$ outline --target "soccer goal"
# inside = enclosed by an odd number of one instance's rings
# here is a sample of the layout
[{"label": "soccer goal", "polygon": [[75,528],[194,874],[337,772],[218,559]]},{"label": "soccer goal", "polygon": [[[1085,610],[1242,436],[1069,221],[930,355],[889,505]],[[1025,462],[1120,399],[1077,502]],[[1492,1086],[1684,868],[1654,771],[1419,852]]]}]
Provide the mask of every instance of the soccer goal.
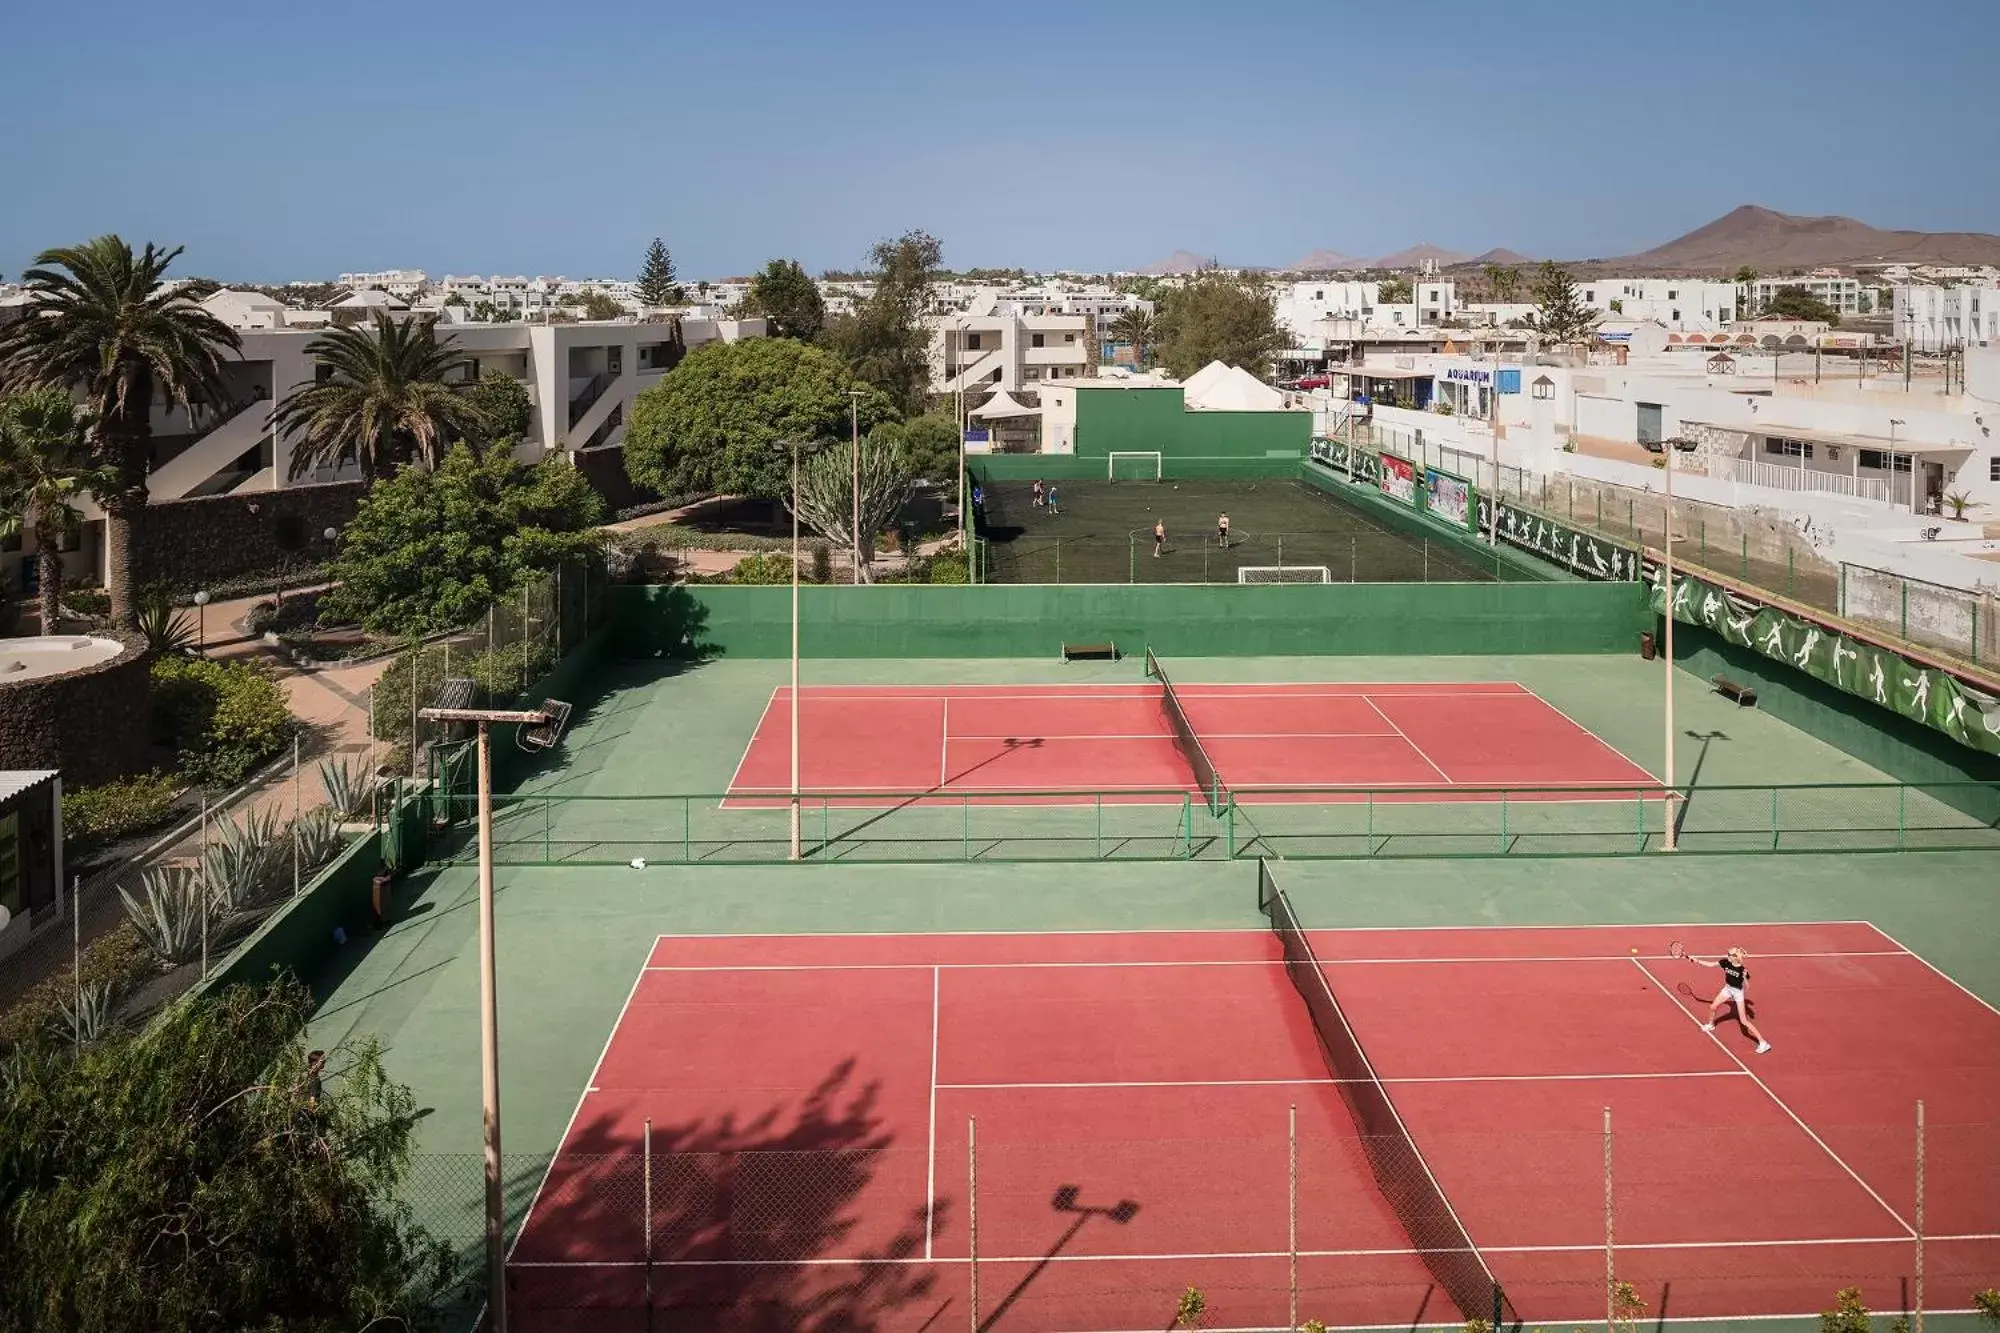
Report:
[{"label": "soccer goal", "polygon": [[1237,571],[1237,581],[1241,584],[1266,583],[1332,583],[1333,579],[1330,568],[1323,565],[1297,565],[1293,566],[1240,566]]},{"label": "soccer goal", "polygon": [[1108,476],[1111,481],[1129,480],[1160,481],[1162,477],[1162,454],[1158,452],[1131,451],[1121,452],[1108,453]]}]

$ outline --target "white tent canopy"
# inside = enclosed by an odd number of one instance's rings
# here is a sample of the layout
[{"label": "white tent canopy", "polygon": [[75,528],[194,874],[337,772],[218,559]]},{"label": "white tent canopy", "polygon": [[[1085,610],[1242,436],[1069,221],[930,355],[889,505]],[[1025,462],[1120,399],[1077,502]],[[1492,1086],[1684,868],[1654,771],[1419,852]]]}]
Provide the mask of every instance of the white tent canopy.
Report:
[{"label": "white tent canopy", "polygon": [[[1208,411],[1282,411],[1287,404],[1284,395],[1241,368],[1224,367],[1217,363],[1212,363],[1189,381],[1184,398],[1186,409]],[[1220,370],[1219,374],[1209,377],[1210,370]]]},{"label": "white tent canopy", "polygon": [[1040,416],[1040,409],[1027,407],[1003,390],[997,393],[984,404],[971,410],[968,415],[976,418],[992,420]]}]

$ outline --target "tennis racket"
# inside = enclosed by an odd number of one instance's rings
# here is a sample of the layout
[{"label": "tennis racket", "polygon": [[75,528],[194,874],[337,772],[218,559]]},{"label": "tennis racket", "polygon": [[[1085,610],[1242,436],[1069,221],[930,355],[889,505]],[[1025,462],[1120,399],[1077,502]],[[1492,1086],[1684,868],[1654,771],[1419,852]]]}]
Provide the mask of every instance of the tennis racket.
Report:
[{"label": "tennis racket", "polygon": [[1683,942],[1677,939],[1669,943],[1668,952],[1672,958],[1685,960],[1689,955]]}]

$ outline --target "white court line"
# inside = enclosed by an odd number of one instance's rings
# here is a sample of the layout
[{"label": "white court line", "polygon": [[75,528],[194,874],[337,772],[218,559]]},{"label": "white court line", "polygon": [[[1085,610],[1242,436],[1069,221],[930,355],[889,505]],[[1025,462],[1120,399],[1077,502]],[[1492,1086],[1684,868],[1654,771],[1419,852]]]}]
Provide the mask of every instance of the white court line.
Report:
[{"label": "white court line", "polygon": [[[1400,697],[1448,698],[1467,697],[1541,697],[1525,686],[1509,682],[1469,682],[1466,688],[1457,688],[1458,683],[1384,680],[1347,682],[1248,681],[1240,682],[1191,682],[1185,685],[1176,680],[1176,692],[1184,696],[1219,699],[1328,698],[1365,698],[1371,688]],[[987,687],[959,684],[932,687],[825,685],[803,687],[801,704],[816,696],[827,699],[931,701],[944,696],[982,700],[1135,700],[1144,702],[1158,697],[1158,685],[1110,682],[1094,685],[1053,685],[1045,689],[1005,685]],[[775,686],[772,701],[788,697],[788,686]]]},{"label": "white court line", "polygon": [[1372,697],[1364,695],[1363,697],[1386,725],[1390,726],[1416,754],[1441,777],[1446,784],[1452,784],[1453,780],[1413,741],[1400,728],[1374,701]]},{"label": "white court line", "polygon": [[[1173,740],[1175,735],[1171,731],[1055,734],[1030,731],[974,733],[961,732],[954,739],[962,743],[968,741],[1030,740],[1054,742],[1109,740]],[[1384,737],[1397,734],[1389,731],[1324,731],[1218,732],[1203,730],[1198,733],[1204,742],[1219,740],[1310,739],[1343,739],[1361,737]]]},{"label": "white court line", "polygon": [[[1734,1051],[1711,1032],[1706,1034],[1716,1047],[1729,1056],[1784,1113],[1913,1238],[1916,1230],[1895,1210],[1759,1077],[1755,1075]],[[1668,1002],[1700,1029],[1701,1019],[1679,1003],[1670,990],[1637,958],[1632,962]]]},{"label": "white court line", "polygon": [[[645,964],[646,972],[779,972],[920,971],[928,968],[967,971],[1182,968],[1280,968],[1288,966],[1282,959],[1228,959],[1133,960],[1125,959],[1079,960],[1031,960],[927,963],[913,962],[764,964]],[[1322,966],[1402,966],[1498,964],[1581,964],[1671,960],[1671,954],[1627,955],[1614,954],[1363,958],[1321,957]],[[1904,950],[1875,951],[1759,951],[1759,958],[1829,958],[1902,957]]]},{"label": "white court line", "polygon": [[926,1213],[925,1257],[928,1261],[932,1256],[936,1191],[937,1104],[939,1051],[941,970],[933,966],[933,990],[927,1180],[925,1209]]},{"label": "white court line", "polygon": [[[941,1255],[935,1259],[891,1259],[882,1255],[824,1256],[811,1259],[654,1259],[651,1266],[660,1269],[833,1269],[840,1267],[908,1267],[925,1263],[971,1263],[966,1255]],[[1228,1259],[1286,1259],[1291,1252],[1283,1249],[1222,1249],[1218,1250],[1118,1255],[979,1255],[983,1263],[1198,1263]],[[1687,1249],[1783,1249],[1869,1245],[1909,1245],[1907,1235],[1857,1235],[1853,1237],[1806,1237],[1776,1241],[1649,1241],[1617,1245],[1623,1252],[1635,1249],[1665,1253]],[[1299,1249],[1299,1259],[1417,1259],[1428,1252],[1462,1256],[1462,1249]],[[643,1269],[645,1259],[517,1259],[507,1264],[518,1269]],[[1589,1245],[1479,1245],[1483,1255],[1603,1255],[1604,1242]],[[1924,1244],[1997,1240],[2000,1233],[1967,1233],[1963,1235],[1925,1235]]]},{"label": "white court line", "polygon": [[557,1162],[563,1158],[565,1145],[589,1095],[597,1090],[599,1072],[646,974],[646,969],[641,967],[606,1038],[581,1094],[558,1140],[557,1150],[552,1154],[507,1252],[509,1258],[528,1230],[536,1207]]},{"label": "white court line", "polygon": [[1743,1070],[1726,1070],[1592,1074],[1424,1076],[1385,1077],[1378,1080],[1362,1079],[1298,1078],[1198,1080],[952,1083],[937,1085],[948,1090],[1062,1090],[1292,1086],[1397,1085],[1580,1082],[1698,1078],[1744,1078]]},{"label": "white court line", "polygon": [[1944,980],[1995,1015],[2000,1017],[2000,1008],[1983,998],[1924,957],[1906,946],[1870,921],[1870,926],[1887,941],[1917,960]]},{"label": "white court line", "polygon": [[[879,931],[805,931],[713,933],[703,932],[662,932],[655,935],[655,946],[661,940],[699,940],[824,938],[993,937],[997,938],[1140,935],[1271,935],[1269,925],[1237,927],[1156,927],[1130,926],[1070,929]],[[1751,928],[1801,928],[1819,926],[1865,926],[1875,929],[1872,922],[1860,919],[1814,919],[1786,921],[1771,920],[1574,923],[1533,923],[1499,926],[1429,924],[1407,925],[1361,925],[1308,928],[1309,935],[1373,932],[1409,933],[1453,931],[1476,932],[1672,930],[1677,932]],[[1829,951],[1826,956],[1840,956],[1840,951]]]},{"label": "white court line", "polygon": [[732,772],[726,791],[735,791],[738,786],[737,780],[756,745],[765,720],[777,704],[779,687],[774,687],[747,741],[737,764]]},{"label": "white court line", "polygon": [[1590,728],[1585,726],[1559,707],[1537,692],[1524,686],[1523,690],[1528,696],[1533,698],[1612,754],[1624,761],[1655,782],[1660,781],[1650,768],[1638,763],[1622,751],[1605,740]]}]

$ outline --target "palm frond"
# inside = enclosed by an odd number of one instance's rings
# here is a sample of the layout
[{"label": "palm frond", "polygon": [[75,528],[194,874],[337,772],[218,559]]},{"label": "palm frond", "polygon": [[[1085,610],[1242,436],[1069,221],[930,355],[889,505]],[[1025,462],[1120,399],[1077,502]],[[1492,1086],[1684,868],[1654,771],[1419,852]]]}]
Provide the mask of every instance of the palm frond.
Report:
[{"label": "palm frond", "polygon": [[398,321],[378,311],[371,327],[334,328],[308,345],[307,352],[331,372],[326,382],[299,386],[272,411],[270,425],[292,444],[290,472],[294,479],[353,457],[370,480],[412,460],[434,468],[454,440],[474,433],[485,424],[484,414],[466,391],[471,381],[463,375],[473,365],[448,336],[440,340],[433,321],[416,319]]}]

